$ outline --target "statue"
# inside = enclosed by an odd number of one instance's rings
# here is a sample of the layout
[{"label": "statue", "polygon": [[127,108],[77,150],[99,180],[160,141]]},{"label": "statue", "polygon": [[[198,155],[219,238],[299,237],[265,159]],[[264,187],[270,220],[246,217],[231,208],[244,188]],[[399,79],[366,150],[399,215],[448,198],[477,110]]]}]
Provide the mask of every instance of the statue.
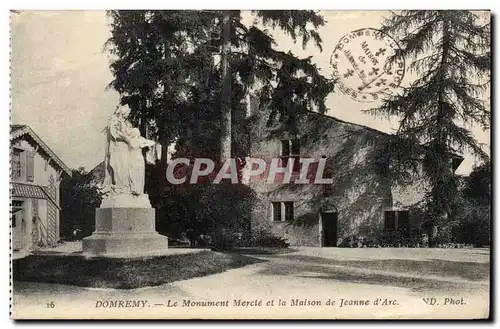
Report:
[{"label": "statue", "polygon": [[156,143],[141,136],[139,129],[133,127],[128,118],[130,111],[129,107],[118,107],[110,117],[105,130],[106,138],[105,158],[104,162],[105,170],[105,176],[100,189],[102,200],[100,207],[96,209],[95,230],[91,236],[82,239],[82,250],[83,254],[94,256],[98,255],[102,256],[118,254],[122,256],[153,255],[159,252],[163,253],[168,251],[168,238],[155,231],[155,210],[151,205],[148,195],[144,193],[145,171],[145,160],[141,150],[146,147],[153,148]]},{"label": "statue", "polygon": [[128,195],[139,196],[144,195],[145,165],[142,153],[142,149],[146,147],[153,147],[156,143],[141,136],[139,130],[133,127],[128,118],[130,112],[130,108],[122,106],[116,109],[109,119],[108,124],[105,130],[106,134],[105,158],[104,163],[105,171],[104,180],[100,188],[100,191],[104,199],[114,198],[121,195]]}]

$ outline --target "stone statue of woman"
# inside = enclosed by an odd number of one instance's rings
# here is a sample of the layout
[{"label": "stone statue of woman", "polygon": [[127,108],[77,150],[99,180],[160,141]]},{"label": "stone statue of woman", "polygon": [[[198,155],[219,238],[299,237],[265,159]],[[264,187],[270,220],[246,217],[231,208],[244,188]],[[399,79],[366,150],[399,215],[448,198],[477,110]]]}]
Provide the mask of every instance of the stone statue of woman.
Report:
[{"label": "stone statue of woman", "polygon": [[130,111],[129,107],[118,107],[109,119],[106,129],[106,148],[104,164],[105,168],[105,177],[100,189],[103,199],[101,207],[133,206],[140,207],[150,207],[149,198],[144,192],[145,174],[145,160],[142,153],[142,149],[155,146],[156,143],[141,136],[139,130],[133,127],[128,119]]},{"label": "stone statue of woman", "polygon": [[103,195],[110,195],[127,194],[131,192],[131,188],[129,164],[129,146],[127,140],[128,132],[133,128],[127,119],[130,112],[129,107],[122,107],[118,107],[110,117],[105,130],[106,135],[105,158],[104,163],[105,173],[104,180],[101,187],[101,191]]}]

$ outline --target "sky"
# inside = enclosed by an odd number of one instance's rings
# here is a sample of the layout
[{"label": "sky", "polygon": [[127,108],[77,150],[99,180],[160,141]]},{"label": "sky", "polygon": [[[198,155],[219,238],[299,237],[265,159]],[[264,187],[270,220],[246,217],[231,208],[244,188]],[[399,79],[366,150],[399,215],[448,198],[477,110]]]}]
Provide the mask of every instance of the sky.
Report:
[{"label": "sky", "polygon": [[[110,57],[103,47],[110,34],[109,22],[104,11],[25,11],[11,15],[11,92],[12,102],[11,123],[29,125],[70,168],[84,167],[89,171],[104,159],[104,136],[102,132],[107,119],[118,103],[119,96],[114,90],[105,88],[113,78],[109,68]],[[311,44],[304,50],[300,41],[295,45],[290,38],[279,31],[272,31],[280,49],[289,50],[302,57],[310,56],[325,76],[331,76],[330,57],[340,39],[351,31],[363,28],[379,28],[382,21],[390,13],[378,11],[322,11],[323,16],[327,22],[319,31],[323,41],[322,53]],[[378,103],[360,103],[338,90],[328,96],[326,104],[329,109],[327,114],[343,120],[365,125],[386,132],[394,132],[397,121],[374,117],[362,111],[378,106]],[[473,133],[480,142],[485,144],[485,149],[489,154],[490,132],[473,126]],[[457,172],[467,174],[478,160],[464,153],[465,159]],[[406,74],[402,86],[411,81],[411,74]],[[245,21],[251,22],[250,14],[244,14]]]}]

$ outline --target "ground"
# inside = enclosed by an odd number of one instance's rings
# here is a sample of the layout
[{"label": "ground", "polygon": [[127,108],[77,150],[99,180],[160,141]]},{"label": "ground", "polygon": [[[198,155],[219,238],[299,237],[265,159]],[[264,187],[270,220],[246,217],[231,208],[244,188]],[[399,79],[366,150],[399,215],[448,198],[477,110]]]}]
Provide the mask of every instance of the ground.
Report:
[{"label": "ground", "polygon": [[[483,318],[488,316],[489,293],[490,254],[488,249],[429,249],[381,248],[377,249],[359,248],[299,248],[290,253],[267,253],[247,251],[248,256],[261,260],[253,264],[212,275],[174,282],[159,286],[127,290],[87,288],[65,285],[23,282],[14,282],[14,294],[13,317],[28,317],[139,318],[149,317],[170,318],[186,317],[195,318],[217,317],[222,318],[344,318],[348,317],[369,318],[399,317],[404,318],[441,317]],[[146,307],[140,309],[102,308],[100,302],[116,300],[146,300]],[[229,306],[234,306],[234,300],[249,301],[246,307],[239,306],[236,313],[234,307],[195,307],[183,305],[187,301],[229,301]],[[327,305],[329,301],[334,301],[335,305]],[[178,307],[168,307],[176,302]],[[258,307],[259,300],[264,304]],[[53,300],[54,307],[49,306]]]}]

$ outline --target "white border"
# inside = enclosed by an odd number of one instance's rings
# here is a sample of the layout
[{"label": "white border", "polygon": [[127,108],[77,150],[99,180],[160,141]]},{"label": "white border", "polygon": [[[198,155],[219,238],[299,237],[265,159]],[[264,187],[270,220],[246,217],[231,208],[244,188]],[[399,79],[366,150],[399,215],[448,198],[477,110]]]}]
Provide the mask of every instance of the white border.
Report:
[{"label": "white border", "polygon": [[[2,259],[3,279],[1,299],[2,303],[2,327],[10,327],[15,324],[9,319],[7,311],[9,302],[7,298],[9,291],[9,273],[7,268],[9,244],[7,225],[7,212],[9,208],[8,151],[9,116],[10,112],[9,81],[9,9],[107,9],[111,8],[124,9],[141,9],[145,8],[164,9],[236,8],[243,9],[297,9],[334,9],[338,10],[401,9],[489,9],[498,14],[499,1],[491,1],[477,0],[473,1],[457,0],[450,2],[432,0],[406,1],[371,1],[351,0],[347,1],[331,0],[311,0],[299,2],[291,2],[287,0],[258,0],[236,3],[228,0],[224,1],[219,0],[207,2],[203,1],[174,1],[130,0],[114,1],[97,0],[75,1],[8,1],[2,1],[0,15],[0,40],[2,47],[0,63],[0,77],[2,84],[0,91],[2,101],[0,138],[1,165],[0,186],[2,186],[0,200],[2,209],[3,227],[1,237]],[[427,328],[455,327],[457,323],[418,323]],[[96,328],[112,325],[121,326],[125,323],[81,323]],[[331,323],[336,327],[350,327],[364,324]],[[41,324],[33,323],[25,323],[22,327],[29,328]],[[158,323],[163,326],[175,327],[179,324],[169,323]],[[495,194],[494,204],[500,205],[500,196]],[[498,232],[500,224],[496,222],[494,235],[498,238]],[[319,323],[307,323],[301,322],[300,326],[311,326]],[[277,326],[289,326],[291,323],[272,323]],[[370,323],[370,325],[386,326],[390,323]],[[144,325],[140,323],[133,323],[132,326],[139,328]],[[495,146],[498,142],[498,134],[494,134]],[[499,174],[499,168],[495,165],[496,178]],[[200,324],[184,323],[183,326],[192,326]],[[498,84],[492,92],[498,94]],[[492,41],[496,44],[498,32]],[[236,323],[226,323],[222,325],[232,326]],[[466,325],[477,326],[477,323],[467,323]],[[498,126],[498,113],[494,125]],[[209,323],[218,327],[221,323]],[[498,251],[495,260],[498,266]],[[239,324],[239,326],[247,326],[252,324]],[[402,323],[392,323],[398,327]],[[496,289],[493,296],[498,296]],[[261,326],[260,322],[252,325]],[[53,326],[53,322],[45,324]]]}]

